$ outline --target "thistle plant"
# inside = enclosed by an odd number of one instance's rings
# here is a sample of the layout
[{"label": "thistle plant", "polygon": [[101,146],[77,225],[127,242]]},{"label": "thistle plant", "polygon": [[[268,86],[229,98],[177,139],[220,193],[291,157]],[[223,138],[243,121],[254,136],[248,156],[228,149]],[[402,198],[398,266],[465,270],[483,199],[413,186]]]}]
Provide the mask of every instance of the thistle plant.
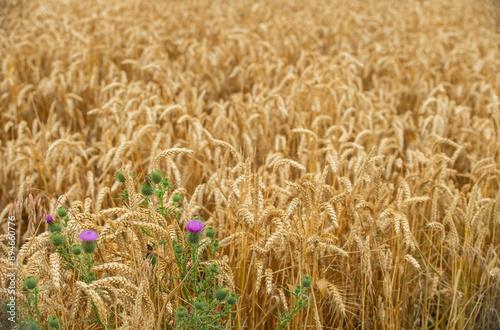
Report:
[{"label": "thistle plant", "polygon": [[211,228],[205,232],[206,238],[202,240],[202,234],[205,224],[199,219],[192,219],[186,223],[187,237],[184,247],[179,244],[174,245],[175,261],[178,267],[182,283],[181,296],[185,306],[179,306],[176,313],[176,329],[224,329],[227,321],[231,314],[236,312],[232,310],[237,301],[237,296],[230,292],[229,288],[221,284],[224,278],[217,264],[214,260],[215,254],[219,248],[218,242],[215,238],[215,231]]},{"label": "thistle plant", "polygon": [[[87,274],[86,278],[89,283],[97,279],[95,274],[90,270],[93,266],[92,255],[95,251],[97,247],[96,240],[98,237],[98,233],[92,230],[86,230],[80,233],[79,237],[82,241],[81,246],[85,253],[86,265],[87,266],[86,273]],[[74,252],[78,252],[78,248],[73,248]]]},{"label": "thistle plant", "polygon": [[295,302],[293,308],[288,312],[281,312],[278,305],[278,312],[279,324],[278,329],[280,330],[286,328],[287,325],[300,310],[306,308],[308,305],[308,299],[307,289],[312,285],[312,280],[310,276],[305,276],[302,280],[301,285],[297,285],[294,292],[287,290],[294,298]]},{"label": "thistle plant", "polygon": [[40,324],[34,320],[40,320],[39,295],[39,293],[43,290],[38,287],[38,279],[32,276],[29,276],[24,280],[23,285],[23,292],[27,298],[27,302],[25,306],[22,306],[23,309],[26,308],[28,312],[29,318],[27,321],[21,323],[21,329],[38,329]]},{"label": "thistle plant", "polygon": [[[159,237],[154,227],[138,225],[144,234],[151,238],[147,243],[147,250],[142,256],[144,260],[149,260],[152,266],[151,276],[156,278],[157,289],[164,295],[176,294],[176,312],[168,315],[175,320],[169,324],[164,319],[160,321],[162,327],[178,329],[225,329],[229,321],[237,321],[232,315],[238,312],[235,307],[238,302],[238,297],[234,291],[234,286],[226,263],[218,259],[221,247],[214,228],[205,226],[203,219],[196,217],[181,225],[180,219],[183,194],[171,190],[177,185],[164,177],[162,171],[156,170],[147,175],[139,190],[143,199],[139,203],[140,209],[153,207],[165,220],[159,219],[155,224],[167,230],[166,223],[178,229],[175,238]],[[71,271],[76,281],[89,285],[104,274],[98,271],[93,272],[93,268],[100,259],[96,257],[98,232],[90,229],[82,230],[80,226],[75,226],[67,209],[62,206],[56,209],[56,214],[46,216],[47,230],[50,234],[51,258],[60,258],[64,272]],[[63,327],[57,316],[44,314],[42,320],[39,305],[39,293],[44,289],[34,277],[28,277],[25,282],[25,293],[28,303],[23,308],[27,308],[29,320],[20,325],[24,328],[40,328],[55,329]],[[307,306],[307,289],[310,285],[310,278],[306,276],[293,294],[295,298],[295,307],[289,312],[279,313],[280,327],[285,327],[299,311]],[[161,259],[166,259],[158,248],[161,244],[163,251],[170,249],[173,255],[171,259],[176,266],[176,274],[159,275],[155,267]],[[105,320],[101,319],[98,307],[92,302],[91,308],[95,312],[89,316],[91,321],[105,328]],[[122,171],[114,175],[119,182],[126,181]],[[123,190],[121,197],[127,206],[128,191]],[[133,173],[129,173],[130,178],[134,178]],[[94,291],[100,296],[100,290]]]},{"label": "thistle plant", "polygon": [[[68,225],[70,218],[68,211],[64,206],[59,206],[56,211],[56,215],[46,214],[45,221],[47,225],[47,230],[50,234],[49,241],[52,247],[49,251],[52,257],[56,260],[60,260],[60,264],[63,272],[62,275],[71,270],[74,272],[75,280],[89,283],[97,279],[95,274],[90,270],[94,265],[92,255],[95,251],[97,246],[95,241],[98,237],[98,233],[92,230],[84,230],[77,235],[78,231],[78,227],[69,228]],[[18,321],[19,329],[39,329],[43,328],[56,329],[61,327],[60,320],[55,315],[42,317],[41,315],[43,311],[39,306],[39,294],[45,289],[45,285],[40,285],[38,279],[30,275],[24,280],[22,293],[25,295],[27,301],[25,305],[20,306],[19,314],[21,319],[26,316],[22,322]],[[81,241],[77,242],[77,236]]]},{"label": "thistle plant", "polygon": [[97,246],[95,241],[98,237],[98,233],[92,230],[86,230],[81,233],[80,233],[79,237],[82,241],[81,245],[83,249],[86,254],[91,255],[95,250]]},{"label": "thistle plant", "polygon": [[47,213],[46,220],[47,224],[50,225],[54,223],[54,219],[52,215],[48,214]]},{"label": "thistle plant", "polygon": [[[205,238],[203,234],[206,225],[200,218],[194,218],[185,223],[185,239],[178,241],[154,240],[155,235],[141,225],[140,230],[151,239],[147,246],[146,258],[150,259],[153,267],[161,256],[152,251],[160,245],[173,251],[178,271],[178,277],[168,277],[172,280],[176,279],[181,283],[178,291],[180,295],[179,303],[175,315],[175,329],[185,329],[224,328],[234,307],[239,298],[224,285],[224,277],[215,260],[219,246],[215,230],[209,226],[205,231]],[[180,192],[171,192],[178,182],[172,184],[170,179],[165,177],[160,170],[154,170],[146,176],[140,187],[139,192],[143,199],[139,205],[145,208],[153,207],[163,218],[173,220],[180,227],[181,204],[184,198]],[[170,284],[166,286],[165,279],[157,278],[158,289],[169,295],[175,288]],[[126,181],[122,171],[118,171],[115,175],[115,179],[122,184]],[[128,195],[125,189],[121,196],[125,203]],[[157,221],[158,226],[164,227],[163,222]],[[133,178],[134,174],[128,173]],[[169,327],[165,322],[164,326]]]},{"label": "thistle plant", "polygon": [[60,319],[55,316],[50,316],[48,320],[48,324],[51,329],[58,329],[60,325]]},{"label": "thistle plant", "polygon": [[[178,183],[171,184],[171,181],[167,178],[165,178],[161,170],[154,170],[146,176],[144,181],[141,185],[139,191],[144,199],[143,204],[144,208],[149,208],[150,203],[154,203],[155,209],[164,217],[170,216],[173,210],[166,210],[165,201],[170,192]],[[174,193],[172,196],[172,200],[176,208],[175,218],[178,220],[181,210],[178,209],[179,204],[182,199],[182,195],[178,193]],[[122,170],[115,173],[115,178],[118,182],[123,183],[126,181]],[[128,194],[126,190],[122,194],[122,199],[128,199]],[[133,177],[132,173],[128,174]]]},{"label": "thistle plant", "polygon": [[46,217],[46,222],[48,226],[47,227],[49,232],[53,233],[57,233],[61,232],[62,228],[61,224],[59,222],[55,222],[55,221],[52,215],[48,214]]},{"label": "thistle plant", "polygon": [[[74,229],[68,229],[63,232],[53,232],[50,238],[50,243],[55,247],[57,252],[64,262],[63,267],[65,271],[72,270],[75,272],[76,279],[88,283],[95,280],[95,274],[92,273],[90,269],[94,266],[93,258],[92,256],[97,247],[96,240],[99,236],[98,233],[92,230],[83,230],[76,239],[76,233]],[[56,225],[55,221],[52,225]]]}]

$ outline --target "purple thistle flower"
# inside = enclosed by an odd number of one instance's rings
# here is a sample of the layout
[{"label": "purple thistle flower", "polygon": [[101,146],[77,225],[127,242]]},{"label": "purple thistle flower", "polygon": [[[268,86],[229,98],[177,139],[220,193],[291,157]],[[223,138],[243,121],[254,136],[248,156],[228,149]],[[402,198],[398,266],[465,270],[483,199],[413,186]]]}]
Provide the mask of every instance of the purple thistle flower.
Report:
[{"label": "purple thistle flower", "polygon": [[94,241],[98,238],[98,233],[92,230],[86,230],[81,233],[80,232],[79,238],[85,242],[89,242]]},{"label": "purple thistle flower", "polygon": [[194,233],[199,233],[203,230],[204,224],[203,222],[195,219],[191,220],[186,223],[186,228],[189,232]]},{"label": "purple thistle flower", "polygon": [[47,214],[46,219],[47,224],[52,224],[54,222],[54,218],[49,214]]}]

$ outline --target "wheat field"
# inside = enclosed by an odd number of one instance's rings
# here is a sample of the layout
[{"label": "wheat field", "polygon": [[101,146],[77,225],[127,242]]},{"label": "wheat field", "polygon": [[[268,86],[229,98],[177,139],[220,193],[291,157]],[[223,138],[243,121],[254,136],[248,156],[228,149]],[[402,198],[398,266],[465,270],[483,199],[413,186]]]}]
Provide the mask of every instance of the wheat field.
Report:
[{"label": "wheat field", "polygon": [[[199,312],[176,260],[176,245],[187,247],[186,222],[196,217],[215,230],[215,238],[204,237],[199,245],[200,269],[212,267],[217,274],[213,283],[224,286],[238,298],[236,305],[226,302],[213,311],[231,311],[230,318],[208,320],[223,329],[500,329],[500,63],[500,11],[497,2],[486,0],[296,0],[250,1],[194,0],[190,1],[88,0],[3,0],[0,13],[0,303],[15,297],[17,324],[9,321],[5,310],[0,311],[0,324],[2,328],[50,329],[50,317],[57,317],[62,329],[209,329],[200,323],[181,326],[179,310],[186,306],[189,316]],[[76,255],[64,254],[54,237],[58,235],[68,244],[79,242],[75,235],[85,229],[98,232],[97,251],[80,260],[88,275],[69,265]],[[145,198],[144,182],[153,170],[161,170],[174,186],[160,199]],[[307,303],[280,328],[280,315],[302,301],[292,294],[307,274],[313,281],[304,298]],[[62,206],[70,212],[59,235],[49,228],[46,218]],[[15,293],[9,291],[11,267],[16,268]],[[9,238],[15,245],[15,263],[10,263]],[[28,277],[37,278],[37,289],[29,291]],[[116,173],[133,172],[119,183]],[[217,238],[220,249],[209,245]]]}]

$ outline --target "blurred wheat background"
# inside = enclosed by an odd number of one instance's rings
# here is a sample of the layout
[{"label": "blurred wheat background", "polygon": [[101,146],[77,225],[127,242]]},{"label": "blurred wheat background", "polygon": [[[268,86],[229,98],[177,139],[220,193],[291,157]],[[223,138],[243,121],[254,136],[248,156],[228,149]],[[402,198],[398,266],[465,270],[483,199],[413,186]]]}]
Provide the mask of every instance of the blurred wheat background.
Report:
[{"label": "blurred wheat background", "polygon": [[[144,272],[143,260],[117,254],[123,244],[131,244],[139,255],[148,237],[131,228],[135,215],[114,221],[128,209],[117,199],[121,188],[112,175],[125,167],[142,177],[157,167],[178,183],[177,191],[183,194],[181,223],[200,215],[226,245],[219,258],[240,298],[235,319],[227,325],[241,329],[276,329],[277,308],[287,308],[292,302],[284,289],[293,287],[308,273],[313,279],[309,306],[290,322],[290,329],[393,329],[428,328],[433,329],[500,328],[500,148],[500,46],[499,10],[494,1],[448,0],[310,0],[238,1],[26,0],[3,2],[0,11],[0,227],[0,299],[7,299],[6,257],[7,217],[16,216],[19,278],[35,274],[48,288],[40,299],[43,319],[55,313],[70,329],[99,328],[89,322],[75,321],[74,316],[95,313],[81,301],[93,301],[109,319],[109,328],[174,326],[173,314],[178,297],[156,291],[155,281],[176,270],[170,265],[157,265],[156,273]],[[78,288],[52,251],[45,233],[45,215],[65,204],[80,227],[98,230],[107,249],[100,262],[114,269],[106,274],[104,265],[96,270],[101,278],[117,273],[128,282]]]}]

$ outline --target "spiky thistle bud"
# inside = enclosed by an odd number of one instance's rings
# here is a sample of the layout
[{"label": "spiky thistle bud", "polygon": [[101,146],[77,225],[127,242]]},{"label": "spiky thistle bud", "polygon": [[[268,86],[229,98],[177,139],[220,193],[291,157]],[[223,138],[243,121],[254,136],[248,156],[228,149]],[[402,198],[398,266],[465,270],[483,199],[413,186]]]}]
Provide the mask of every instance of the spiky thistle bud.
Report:
[{"label": "spiky thistle bud", "polygon": [[208,227],[205,232],[205,235],[210,238],[214,238],[216,234],[216,232],[214,228],[210,227]]},{"label": "spiky thistle bud", "polygon": [[183,197],[180,193],[176,192],[177,193],[174,193],[172,197],[172,201],[176,203],[180,203],[182,201]]},{"label": "spiky thistle bud", "polygon": [[26,278],[24,282],[24,286],[29,290],[36,288],[38,281],[35,277],[31,276],[30,276]]},{"label": "spiky thistle bud", "polygon": [[82,247],[85,253],[89,254],[93,254],[91,253],[95,252],[96,248],[97,247],[95,242],[94,241],[91,241],[87,242],[82,242]]},{"label": "spiky thistle bud", "polygon": [[233,293],[231,294],[230,294],[227,300],[227,303],[231,306],[235,305],[237,303],[238,299],[237,295]]},{"label": "spiky thistle bud", "polygon": [[154,191],[152,184],[147,182],[145,182],[141,185],[140,189],[140,193],[144,196],[149,196],[153,195]]},{"label": "spiky thistle bud", "polygon": [[306,288],[309,288],[311,286],[312,282],[312,278],[309,276],[305,276],[302,280],[302,286]]},{"label": "spiky thistle bud", "polygon": [[194,245],[198,244],[200,242],[201,238],[201,237],[200,233],[190,232],[187,237],[189,242]]},{"label": "spiky thistle bud", "polygon": [[58,222],[54,222],[50,224],[49,223],[48,228],[49,232],[56,233],[58,233],[62,231],[62,227],[60,223]]},{"label": "spiky thistle bud", "polygon": [[80,255],[82,251],[81,246],[76,244],[72,246],[72,253],[76,255]]},{"label": "spiky thistle bud", "polygon": [[58,328],[59,326],[60,321],[59,320],[56,316],[53,316],[49,317],[48,321],[48,325],[53,328]]},{"label": "spiky thistle bud", "polygon": [[68,214],[68,210],[63,206],[59,206],[61,207],[58,207],[56,211],[57,215],[61,218],[67,215]]},{"label": "spiky thistle bud", "polygon": [[57,247],[63,245],[65,240],[63,235],[59,233],[53,233],[50,238],[50,242],[53,246]]},{"label": "spiky thistle bud", "polygon": [[197,299],[193,304],[196,309],[201,310],[205,308],[205,301],[201,300],[202,299]]},{"label": "spiky thistle bud", "polygon": [[163,179],[163,174],[160,170],[156,170],[152,172],[151,172],[149,176],[150,176],[151,181],[156,184],[159,184]]},{"label": "spiky thistle bud", "polygon": [[215,299],[216,299],[220,302],[224,301],[227,297],[229,293],[229,291],[227,288],[223,287],[217,289],[214,295]]},{"label": "spiky thistle bud", "polygon": [[219,243],[218,239],[214,239],[213,241],[213,245],[215,249],[218,249],[219,247]]},{"label": "spiky thistle bud", "polygon": [[116,181],[122,183],[122,184],[126,182],[126,179],[124,175],[122,170],[120,170],[115,173],[114,177]]},{"label": "spiky thistle bud", "polygon": [[175,254],[180,255],[182,253],[183,249],[183,247],[181,245],[177,244],[175,245],[174,245],[173,249]]}]

